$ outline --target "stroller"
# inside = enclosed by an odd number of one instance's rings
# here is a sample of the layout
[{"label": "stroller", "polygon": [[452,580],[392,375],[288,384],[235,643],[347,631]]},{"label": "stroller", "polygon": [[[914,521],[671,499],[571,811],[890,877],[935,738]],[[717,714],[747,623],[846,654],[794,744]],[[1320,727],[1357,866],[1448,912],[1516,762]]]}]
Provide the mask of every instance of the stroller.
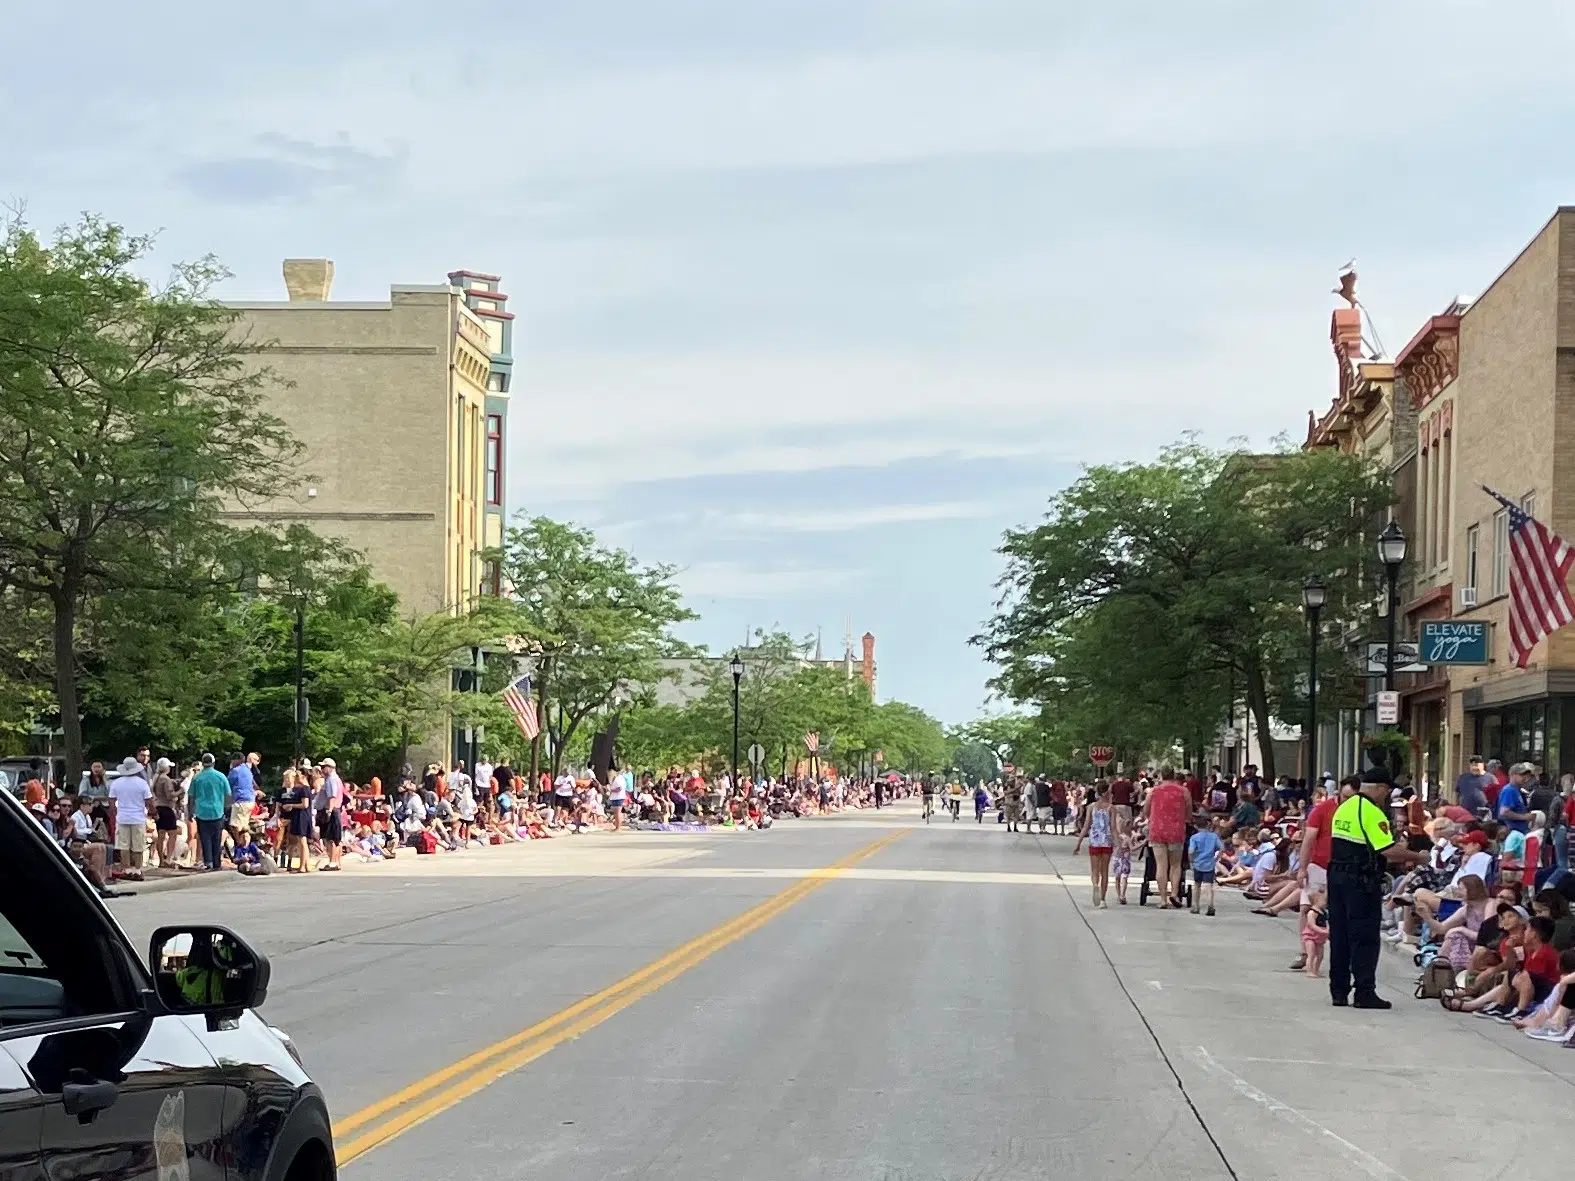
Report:
[{"label": "stroller", "polygon": [[[1158,888],[1156,860],[1152,845],[1145,842],[1144,869],[1139,894],[1139,905],[1144,906],[1151,893],[1162,898],[1163,894]],[[1184,906],[1190,907],[1193,902],[1193,886],[1188,877],[1190,866],[1185,852],[1187,844],[1196,830],[1193,826],[1189,825],[1186,830],[1180,871],[1178,895]]]}]

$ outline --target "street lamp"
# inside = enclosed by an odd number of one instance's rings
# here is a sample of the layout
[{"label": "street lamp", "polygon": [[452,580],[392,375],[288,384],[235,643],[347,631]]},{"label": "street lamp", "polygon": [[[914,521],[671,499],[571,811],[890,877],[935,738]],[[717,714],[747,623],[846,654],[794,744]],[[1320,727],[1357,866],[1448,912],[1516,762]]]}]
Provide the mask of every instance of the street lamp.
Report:
[{"label": "street lamp", "polygon": [[1308,749],[1306,766],[1309,787],[1317,773],[1317,665],[1319,617],[1326,600],[1326,589],[1322,580],[1315,574],[1306,579],[1303,589],[1303,605],[1309,624],[1309,652]]},{"label": "street lamp", "polygon": [[733,708],[733,733],[731,769],[733,790],[737,792],[739,752],[739,703],[740,685],[744,670],[744,664],[740,656],[735,652],[730,661],[730,668],[733,684],[732,704]]},{"label": "street lamp", "polygon": [[1385,672],[1385,690],[1393,692],[1394,687],[1397,613],[1397,582],[1400,568],[1405,559],[1407,547],[1407,539],[1402,528],[1397,520],[1391,519],[1380,535],[1378,541],[1379,555],[1386,569],[1387,585],[1387,634]]}]

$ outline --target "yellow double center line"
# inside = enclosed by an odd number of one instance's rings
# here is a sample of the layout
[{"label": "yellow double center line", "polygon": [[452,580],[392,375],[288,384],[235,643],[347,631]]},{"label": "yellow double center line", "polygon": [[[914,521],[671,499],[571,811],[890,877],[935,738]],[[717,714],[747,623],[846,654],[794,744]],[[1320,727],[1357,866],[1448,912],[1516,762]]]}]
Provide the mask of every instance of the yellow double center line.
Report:
[{"label": "yellow double center line", "polygon": [[603,1022],[672,981],[719,950],[754,931],[814,891],[905,835],[900,829],[817,871],[763,902],[677,948],[617,982],[526,1029],[479,1050],[334,1123],[337,1164],[343,1167],[363,1154],[453,1106],[496,1081]]}]

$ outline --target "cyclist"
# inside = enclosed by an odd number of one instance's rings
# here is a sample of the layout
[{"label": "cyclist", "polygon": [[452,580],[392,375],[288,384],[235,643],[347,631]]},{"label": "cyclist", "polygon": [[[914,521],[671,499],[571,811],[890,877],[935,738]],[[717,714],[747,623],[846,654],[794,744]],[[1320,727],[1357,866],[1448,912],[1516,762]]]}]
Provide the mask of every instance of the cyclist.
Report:
[{"label": "cyclist", "polygon": [[927,777],[922,780],[921,789],[923,800],[923,817],[927,824],[934,811],[934,802],[936,791],[936,782],[932,779]]},{"label": "cyclist", "polygon": [[962,783],[958,781],[954,781],[947,784],[948,798],[948,805],[954,822],[959,818],[964,789]]}]

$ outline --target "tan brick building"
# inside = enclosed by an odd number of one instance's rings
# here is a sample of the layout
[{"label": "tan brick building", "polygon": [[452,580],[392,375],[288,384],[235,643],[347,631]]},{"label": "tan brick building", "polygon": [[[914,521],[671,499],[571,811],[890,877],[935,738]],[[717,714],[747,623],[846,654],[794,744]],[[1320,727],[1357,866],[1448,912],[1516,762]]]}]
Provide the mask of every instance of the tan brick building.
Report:
[{"label": "tan brick building", "polygon": [[261,345],[261,362],[289,384],[271,393],[271,406],[304,445],[303,477],[273,501],[235,519],[300,521],[363,552],[376,577],[397,591],[403,613],[461,610],[492,582],[478,555],[498,535],[502,513],[503,417],[507,396],[506,317],[499,296],[479,289],[491,277],[455,272],[463,285],[394,285],[386,302],[331,301],[332,262],[307,258],[284,262],[287,301],[230,303],[242,315],[237,330]]},{"label": "tan brick building", "polygon": [[1452,438],[1452,459],[1443,458],[1454,500],[1438,508],[1438,523],[1448,534],[1455,617],[1490,622],[1491,664],[1452,668],[1448,722],[1454,770],[1474,750],[1506,761],[1524,758],[1543,764],[1552,774],[1575,769],[1575,628],[1566,628],[1536,646],[1526,669],[1516,669],[1509,659],[1507,628],[1508,541],[1506,512],[1481,489],[1484,484],[1518,503],[1567,539],[1575,537],[1575,208],[1560,208],[1521,253],[1459,318],[1459,364],[1451,386],[1452,400],[1439,406],[1439,431]]}]

